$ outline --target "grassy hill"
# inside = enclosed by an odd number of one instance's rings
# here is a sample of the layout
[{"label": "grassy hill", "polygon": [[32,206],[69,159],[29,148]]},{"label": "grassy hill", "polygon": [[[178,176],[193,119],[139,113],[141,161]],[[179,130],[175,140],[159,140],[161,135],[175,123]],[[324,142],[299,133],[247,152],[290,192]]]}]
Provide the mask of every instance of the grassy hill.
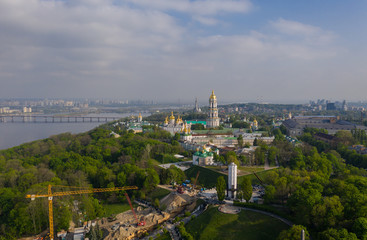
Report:
[{"label": "grassy hill", "polygon": [[[215,187],[217,179],[220,176],[224,176],[224,177],[227,182],[227,175],[219,173],[219,172],[211,170],[211,169],[198,166],[192,166],[192,167],[186,170],[185,173],[188,179],[193,178],[195,178],[198,171],[200,171],[200,174],[198,178],[198,184],[201,185],[205,186],[207,188],[211,188]],[[252,174],[248,175],[238,177],[238,183],[240,183],[241,182],[243,178],[250,178],[253,184],[260,184],[259,180]],[[257,172],[257,175],[261,178],[259,179],[264,179],[266,175],[271,171],[275,171],[273,170],[267,170],[265,171]]]},{"label": "grassy hill", "polygon": [[227,178],[227,176],[223,174],[217,172],[203,167],[197,166],[192,166],[192,167],[186,170],[185,173],[188,179],[192,178],[196,178],[197,172],[200,171],[200,174],[198,178],[198,182],[197,184],[201,185],[207,188],[211,188],[215,187],[217,180],[217,178],[220,176],[224,176],[226,180]]},{"label": "grassy hill", "polygon": [[242,211],[238,214],[226,214],[219,212],[216,207],[211,207],[204,213],[188,223],[186,226],[186,230],[192,235],[194,239],[200,240],[215,239],[226,239],[261,240],[269,240],[276,239],[281,231],[290,228],[286,224],[272,217],[258,213],[249,211]]}]

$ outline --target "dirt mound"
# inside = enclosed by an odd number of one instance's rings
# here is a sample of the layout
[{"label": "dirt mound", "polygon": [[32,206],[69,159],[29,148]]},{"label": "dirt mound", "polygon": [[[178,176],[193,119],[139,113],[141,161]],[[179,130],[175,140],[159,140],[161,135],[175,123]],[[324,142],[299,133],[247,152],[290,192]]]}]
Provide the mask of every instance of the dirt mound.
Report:
[{"label": "dirt mound", "polygon": [[180,195],[176,193],[172,193],[168,195],[160,201],[160,205],[166,207],[165,211],[169,213],[172,213],[177,211],[181,211],[183,207],[191,203],[191,198],[188,196],[184,195]]},{"label": "dirt mound", "polygon": [[148,208],[137,211],[137,218],[140,219],[143,217],[147,225],[143,226],[138,226],[134,217],[131,211],[127,211],[123,213],[116,215],[117,220],[113,223],[119,227],[114,228],[116,229],[111,229],[111,225],[107,229],[111,233],[104,239],[109,240],[126,239],[132,239],[143,234],[147,231],[151,230],[155,226],[165,221],[169,218],[169,214],[162,212],[163,213],[158,212],[151,208]]}]

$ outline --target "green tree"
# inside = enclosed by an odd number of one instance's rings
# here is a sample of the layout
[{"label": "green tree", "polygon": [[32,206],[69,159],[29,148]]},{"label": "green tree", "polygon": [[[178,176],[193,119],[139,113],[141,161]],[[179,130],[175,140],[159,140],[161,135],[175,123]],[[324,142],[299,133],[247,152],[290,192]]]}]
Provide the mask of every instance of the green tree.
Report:
[{"label": "green tree", "polygon": [[355,233],[348,232],[345,228],[339,229],[330,228],[324,231],[319,234],[319,239],[322,240],[337,240],[341,239],[346,240],[358,240],[358,239]]},{"label": "green tree", "polygon": [[68,206],[61,205],[58,210],[57,213],[56,215],[55,213],[55,226],[57,226],[57,231],[66,230],[68,230],[70,221],[71,221],[72,217],[71,211]]},{"label": "green tree", "polygon": [[191,125],[191,130],[205,130],[205,128],[203,124],[199,123]]},{"label": "green tree", "polygon": [[342,144],[348,146],[353,144],[354,142],[354,138],[352,133],[350,132],[352,131],[345,130],[341,130],[337,132],[336,133],[335,135]]},{"label": "green tree", "polygon": [[255,156],[256,164],[259,165],[263,165],[265,162],[265,151],[262,151],[264,150],[260,147],[256,148],[255,152]]},{"label": "green tree", "polygon": [[216,186],[217,196],[219,201],[223,201],[225,197],[225,194],[226,184],[225,180],[223,176],[221,176],[217,178],[217,182]]},{"label": "green tree", "polygon": [[158,198],[155,198],[154,202],[154,206],[158,208],[160,207],[160,202]]},{"label": "green tree", "polygon": [[243,179],[240,185],[240,194],[248,203],[250,199],[251,199],[253,190],[250,178],[247,178],[247,177]]},{"label": "green tree", "polygon": [[241,149],[243,147],[243,143],[244,143],[242,134],[241,134],[237,137],[238,145]]},{"label": "green tree", "polygon": [[272,185],[266,185],[265,188],[265,193],[264,198],[265,202],[269,203],[273,201],[275,197],[276,190],[274,186]]},{"label": "green tree", "polygon": [[343,210],[344,208],[340,201],[340,200],[339,196],[334,195],[336,196],[329,197],[325,197],[322,203],[320,203],[314,206],[311,212],[311,214],[313,217],[312,221],[314,226],[318,229],[324,229],[328,227],[338,226],[337,225],[337,223],[342,219],[343,215]]},{"label": "green tree", "polygon": [[286,230],[283,230],[279,235],[277,239],[278,240],[297,240],[301,239],[301,231],[304,230],[305,232],[305,240],[309,240],[310,239],[309,234],[307,230],[304,226],[300,225],[293,225],[290,229]]},{"label": "green tree", "polygon": [[238,167],[239,165],[239,161],[238,161],[236,153],[234,151],[230,151],[226,153],[225,157],[227,164],[231,164],[229,163],[234,162]]},{"label": "green tree", "polygon": [[322,194],[316,189],[311,188],[307,189],[301,187],[295,191],[291,196],[287,202],[290,207],[290,209],[294,212],[295,218],[299,220],[299,222],[303,223],[304,224],[310,224],[311,222],[311,218],[310,214],[314,206],[319,203],[322,202]]},{"label": "green tree", "polygon": [[361,218],[357,218],[353,225],[353,230],[357,235],[359,238],[363,239],[367,239],[367,218],[363,217],[359,217]]}]

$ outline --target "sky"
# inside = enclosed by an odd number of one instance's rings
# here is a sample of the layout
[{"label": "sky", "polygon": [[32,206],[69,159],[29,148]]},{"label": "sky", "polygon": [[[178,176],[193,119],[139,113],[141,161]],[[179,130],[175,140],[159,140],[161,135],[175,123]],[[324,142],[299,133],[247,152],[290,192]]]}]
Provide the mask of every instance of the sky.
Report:
[{"label": "sky", "polygon": [[0,98],[90,98],[135,99],[162,101],[194,101],[195,97],[202,101],[208,101],[211,91],[215,91],[219,102],[276,102],[289,103],[320,99],[356,101],[366,101],[367,79],[367,0],[309,0],[305,1],[283,0],[260,1],[256,0],[0,0]]}]

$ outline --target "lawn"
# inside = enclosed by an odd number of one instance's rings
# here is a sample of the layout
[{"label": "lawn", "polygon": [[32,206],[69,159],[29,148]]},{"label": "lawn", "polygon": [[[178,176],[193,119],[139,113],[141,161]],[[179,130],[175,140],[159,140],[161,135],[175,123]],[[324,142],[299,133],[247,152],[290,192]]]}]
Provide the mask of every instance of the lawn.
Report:
[{"label": "lawn", "polygon": [[200,175],[199,175],[197,184],[200,185],[202,185],[207,188],[211,188],[215,187],[217,180],[218,177],[220,176],[224,176],[224,177],[227,181],[227,176],[223,174],[217,172],[210,169],[205,168],[197,166],[192,166],[192,167],[186,170],[185,173],[188,179],[195,178],[198,171],[200,171]]},{"label": "lawn", "polygon": [[152,201],[154,201],[157,197],[160,200],[161,199],[170,193],[170,191],[169,190],[158,187],[156,188],[150,193],[146,196],[146,198]]},{"label": "lawn", "polygon": [[[251,174],[254,172],[259,172],[264,171],[264,167],[262,166],[242,166],[238,167],[238,170],[240,170],[238,173],[239,176]],[[227,172],[228,170],[226,166],[220,167],[222,166],[207,166],[204,168],[210,169],[214,171],[216,171],[222,174],[228,175],[227,174]]]},{"label": "lawn", "polygon": [[[256,177],[254,174],[250,174],[248,175],[238,176],[238,183],[240,183],[241,182],[243,178],[250,178],[252,182],[252,184],[260,184],[260,182]],[[268,169],[270,170],[259,171],[261,172],[256,172],[256,173],[261,180],[264,181],[265,178],[268,173],[272,171],[275,171],[275,169]]]},{"label": "lawn", "polygon": [[171,240],[171,238],[168,232],[167,233],[163,233],[163,234],[156,238],[154,239],[157,240]]},{"label": "lawn", "polygon": [[197,240],[230,239],[257,240],[269,240],[276,239],[281,231],[289,228],[289,226],[278,220],[269,216],[254,212],[248,211],[242,211],[238,214],[225,214],[218,211],[216,207],[211,207],[206,212],[189,222],[186,226],[186,230]]},{"label": "lawn", "polygon": [[103,204],[103,208],[104,207],[106,212],[104,216],[105,217],[110,217],[112,215],[118,214],[129,210],[131,209],[129,205],[130,204],[124,204],[116,203],[114,204]]},{"label": "lawn", "polygon": [[238,169],[244,172],[250,173],[255,172],[263,171],[264,169],[263,165],[262,167],[252,166],[241,166],[239,167],[238,168]]},{"label": "lawn", "polygon": [[[227,175],[223,174],[220,173],[212,169],[215,166],[206,167],[206,168],[198,166],[192,166],[192,167],[186,170],[185,173],[188,179],[193,178],[195,178],[198,171],[200,171],[200,174],[198,178],[198,183],[199,185],[203,185],[207,188],[211,188],[215,187],[217,180],[218,176],[224,176],[224,177],[227,183]],[[250,174],[248,175],[238,176],[238,183],[240,183],[241,182],[243,178],[250,178],[253,184],[260,184],[259,180],[256,178],[254,174]],[[271,171],[274,171],[274,169],[267,170],[263,170],[262,171],[260,167],[260,171],[257,172],[258,177],[263,180],[267,174]],[[252,167],[247,167],[250,168]]]}]

